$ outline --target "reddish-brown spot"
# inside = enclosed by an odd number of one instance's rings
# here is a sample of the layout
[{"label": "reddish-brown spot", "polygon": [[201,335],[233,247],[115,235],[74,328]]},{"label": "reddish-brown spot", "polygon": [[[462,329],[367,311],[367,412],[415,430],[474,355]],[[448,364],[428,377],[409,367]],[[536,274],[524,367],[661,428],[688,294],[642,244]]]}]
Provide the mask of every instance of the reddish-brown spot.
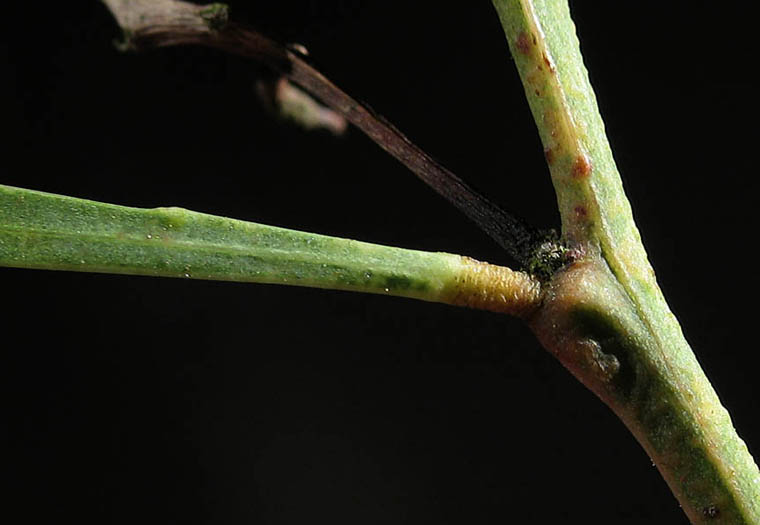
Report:
[{"label": "reddish-brown spot", "polygon": [[554,153],[552,149],[550,148],[545,148],[544,151],[545,156],[547,163],[551,165],[553,163],[554,159]]},{"label": "reddish-brown spot", "polygon": [[545,64],[551,73],[555,73],[555,69],[554,66],[546,54],[547,53],[543,53],[542,56],[544,64]]},{"label": "reddish-brown spot", "polygon": [[536,96],[541,96],[540,91],[537,89],[534,91]]},{"label": "reddish-brown spot", "polygon": [[525,32],[521,32],[518,36],[515,43],[518,50],[523,54],[529,54],[531,46],[530,39],[529,35]]},{"label": "reddish-brown spot", "polygon": [[575,215],[579,218],[585,218],[587,215],[587,210],[584,206],[580,205],[579,205],[574,208]]},{"label": "reddish-brown spot", "polygon": [[592,167],[586,155],[582,154],[575,159],[572,169],[572,174],[573,178],[578,179],[582,179],[588,177],[592,171]]}]

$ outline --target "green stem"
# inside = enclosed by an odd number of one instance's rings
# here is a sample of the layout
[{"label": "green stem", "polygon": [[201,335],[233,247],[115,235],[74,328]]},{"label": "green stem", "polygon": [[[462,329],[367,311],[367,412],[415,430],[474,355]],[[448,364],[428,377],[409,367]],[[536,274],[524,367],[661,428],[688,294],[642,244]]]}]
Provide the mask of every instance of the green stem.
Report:
[{"label": "green stem", "polygon": [[584,255],[579,262],[554,278],[544,306],[532,323],[538,337],[572,372],[604,400],[629,427],[656,464],[693,523],[760,523],[760,472],[699,365],[660,290],[642,244],[604,130],[566,1],[558,0],[492,0],[498,12],[542,140],[558,200],[565,240]]},{"label": "green stem", "polygon": [[107,204],[0,185],[0,266],[144,275],[294,285],[392,295],[498,311],[524,317],[538,305],[539,287],[536,281],[524,274],[457,255],[402,249],[296,231],[199,213],[177,208],[140,209]]}]

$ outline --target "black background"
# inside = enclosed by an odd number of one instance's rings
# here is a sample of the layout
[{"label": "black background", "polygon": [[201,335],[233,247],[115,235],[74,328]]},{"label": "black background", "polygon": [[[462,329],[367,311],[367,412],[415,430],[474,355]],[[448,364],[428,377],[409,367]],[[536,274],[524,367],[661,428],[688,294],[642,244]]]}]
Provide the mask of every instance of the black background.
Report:
[{"label": "black background", "polygon": [[[522,323],[499,315],[386,297],[273,286],[2,269],[2,363],[4,476],[12,487],[4,513],[22,510],[25,524],[69,520],[106,523],[565,523],[686,523],[686,519],[648,458],[618,420],[538,345]],[[95,2],[16,2],[4,8],[0,49],[3,141],[1,183],[132,206],[176,206],[258,222],[412,248],[460,253],[499,263],[510,263],[488,238],[356,130],[341,139],[288,127],[271,120],[254,98],[255,65],[214,51],[188,47],[121,55],[111,43],[119,34],[103,5]],[[759,455],[756,319],[756,88],[748,79],[756,67],[750,14],[744,2],[657,1],[617,2],[573,1],[571,6],[620,170],[659,281],[699,358],[754,455]],[[284,41],[304,43],[319,68],[350,93],[372,105],[434,156],[495,200],[539,226],[557,226],[558,218],[542,151],[491,2],[369,2],[335,1],[232,2],[232,15]]]}]

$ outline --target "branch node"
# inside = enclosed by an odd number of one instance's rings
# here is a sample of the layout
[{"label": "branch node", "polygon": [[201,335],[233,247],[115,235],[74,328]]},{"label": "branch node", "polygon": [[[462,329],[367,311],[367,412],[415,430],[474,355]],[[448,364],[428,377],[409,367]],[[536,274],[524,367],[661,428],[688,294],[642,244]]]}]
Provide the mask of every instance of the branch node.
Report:
[{"label": "branch node", "polygon": [[549,281],[557,271],[582,257],[584,253],[580,247],[572,247],[565,241],[560,238],[555,230],[548,230],[541,233],[544,237],[534,244],[532,251],[529,255],[526,267],[527,272],[543,282]]}]

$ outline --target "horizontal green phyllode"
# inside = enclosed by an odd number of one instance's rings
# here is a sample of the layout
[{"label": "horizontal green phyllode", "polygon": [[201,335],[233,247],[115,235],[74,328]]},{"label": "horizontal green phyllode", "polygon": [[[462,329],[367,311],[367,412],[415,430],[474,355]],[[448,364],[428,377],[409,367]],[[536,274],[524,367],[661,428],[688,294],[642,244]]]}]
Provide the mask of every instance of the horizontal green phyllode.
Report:
[{"label": "horizontal green phyllode", "polygon": [[108,204],[0,185],[0,265],[13,267],[97,272],[294,285],[392,295],[500,311],[523,316],[538,304],[539,284],[524,274],[457,255],[402,249],[274,227],[174,208],[141,209]]}]

